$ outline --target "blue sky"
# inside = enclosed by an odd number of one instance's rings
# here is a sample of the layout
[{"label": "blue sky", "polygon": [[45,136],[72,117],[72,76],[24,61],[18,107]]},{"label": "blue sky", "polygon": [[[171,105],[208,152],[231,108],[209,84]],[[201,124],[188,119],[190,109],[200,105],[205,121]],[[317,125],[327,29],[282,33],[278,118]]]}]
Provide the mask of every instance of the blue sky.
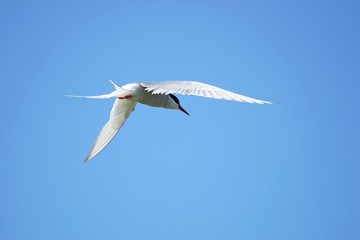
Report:
[{"label": "blue sky", "polygon": [[[0,1],[0,56],[1,72],[0,104],[2,111],[0,165],[0,239],[260,239],[360,239],[360,173],[360,115],[359,111],[360,95],[360,27],[359,2],[353,1],[141,1]],[[265,106],[207,99],[191,96],[179,96],[184,108],[190,113],[190,117],[180,112],[139,105],[111,144],[98,156],[87,164],[83,163],[98,133],[107,120],[113,101],[65,98],[66,94],[92,95],[108,93],[113,90],[108,78],[122,85],[131,81],[194,80],[209,83],[245,95],[279,103]]]}]

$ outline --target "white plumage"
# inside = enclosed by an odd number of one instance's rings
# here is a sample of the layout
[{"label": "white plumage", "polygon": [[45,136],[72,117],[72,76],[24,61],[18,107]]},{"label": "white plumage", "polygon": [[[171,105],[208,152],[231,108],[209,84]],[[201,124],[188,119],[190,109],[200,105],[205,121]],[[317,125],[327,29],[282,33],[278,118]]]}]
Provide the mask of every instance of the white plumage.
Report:
[{"label": "white plumage", "polygon": [[97,99],[105,99],[113,97],[117,97],[110,114],[110,118],[100,132],[96,140],[94,145],[85,160],[85,162],[93,158],[98,154],[110,143],[131,113],[138,102],[151,106],[172,109],[177,109],[189,115],[184,108],[180,105],[179,99],[172,94],[191,95],[201,96],[209,98],[229,100],[242,102],[262,104],[271,104],[271,102],[261,100],[241,95],[204,83],[192,81],[176,81],[154,82],[149,82],[133,83],[127,84],[122,87],[119,86],[110,80],[110,81],[115,87],[115,91],[108,94],[93,96],[81,96],[67,95],[73,97],[77,97]]},{"label": "white plumage", "polygon": [[145,89],[145,90],[153,93],[154,94],[174,94],[189,95],[193,95],[211,98],[218,99],[231,100],[235,101],[252,103],[265,104],[271,104],[270,102],[256,99],[237,94],[214,86],[207,84],[199,82],[191,81],[166,81],[164,82],[158,82],[160,83],[152,82],[148,82],[140,83]]}]

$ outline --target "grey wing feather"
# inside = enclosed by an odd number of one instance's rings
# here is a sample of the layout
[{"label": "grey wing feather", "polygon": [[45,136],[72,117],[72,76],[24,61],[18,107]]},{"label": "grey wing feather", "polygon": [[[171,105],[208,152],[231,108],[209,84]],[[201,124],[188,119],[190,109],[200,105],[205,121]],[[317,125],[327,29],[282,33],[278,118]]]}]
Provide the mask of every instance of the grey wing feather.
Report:
[{"label": "grey wing feather", "polygon": [[85,162],[93,158],[101,152],[111,141],[116,135],[131,113],[136,106],[136,102],[131,100],[121,99],[116,99],[110,114],[110,119],[102,129],[99,134],[96,140],[94,145],[85,160]]},{"label": "grey wing feather", "polygon": [[191,81],[167,81],[163,82],[148,82],[140,83],[145,89],[145,90],[154,94],[170,94],[193,95],[200,96],[209,98],[229,100],[242,102],[264,104],[271,104],[271,102],[261,100],[245,96],[207,84],[199,82]]}]

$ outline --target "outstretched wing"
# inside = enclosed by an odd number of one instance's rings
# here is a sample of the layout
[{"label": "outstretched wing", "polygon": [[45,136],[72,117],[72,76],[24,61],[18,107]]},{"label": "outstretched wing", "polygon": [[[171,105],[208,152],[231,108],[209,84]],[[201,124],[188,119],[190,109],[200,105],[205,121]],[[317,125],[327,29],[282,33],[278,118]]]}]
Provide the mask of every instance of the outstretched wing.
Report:
[{"label": "outstretched wing", "polygon": [[191,81],[167,81],[163,82],[146,82],[140,83],[145,89],[145,90],[154,94],[172,94],[193,95],[205,97],[209,98],[229,100],[237,101],[242,102],[264,104],[271,104],[271,102],[261,100],[237,94],[214,86],[207,84],[199,82]]},{"label": "outstretched wing", "polygon": [[96,140],[94,145],[85,160],[85,162],[93,158],[103,150],[111,141],[115,136],[136,106],[136,102],[132,100],[122,99],[116,99],[112,108],[109,121],[105,125],[100,132]]}]

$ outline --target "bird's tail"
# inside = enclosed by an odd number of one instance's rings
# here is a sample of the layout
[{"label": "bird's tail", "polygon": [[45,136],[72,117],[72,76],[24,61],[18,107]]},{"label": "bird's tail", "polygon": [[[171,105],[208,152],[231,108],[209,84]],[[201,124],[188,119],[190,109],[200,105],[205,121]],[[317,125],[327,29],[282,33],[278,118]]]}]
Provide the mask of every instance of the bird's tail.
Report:
[{"label": "bird's tail", "polygon": [[87,96],[71,95],[67,95],[65,96],[71,97],[82,98],[99,99],[106,99],[114,97],[116,97],[120,96],[124,94],[125,96],[128,92],[128,91],[122,88],[114,82],[112,80],[108,80],[114,85],[115,89],[116,90],[112,92],[108,94],[107,94],[92,96]]},{"label": "bird's tail", "polygon": [[118,93],[116,90],[111,93],[102,95],[91,96],[87,96],[71,95],[65,95],[68,97],[85,98],[96,99],[107,99],[112,97],[116,97]]}]

